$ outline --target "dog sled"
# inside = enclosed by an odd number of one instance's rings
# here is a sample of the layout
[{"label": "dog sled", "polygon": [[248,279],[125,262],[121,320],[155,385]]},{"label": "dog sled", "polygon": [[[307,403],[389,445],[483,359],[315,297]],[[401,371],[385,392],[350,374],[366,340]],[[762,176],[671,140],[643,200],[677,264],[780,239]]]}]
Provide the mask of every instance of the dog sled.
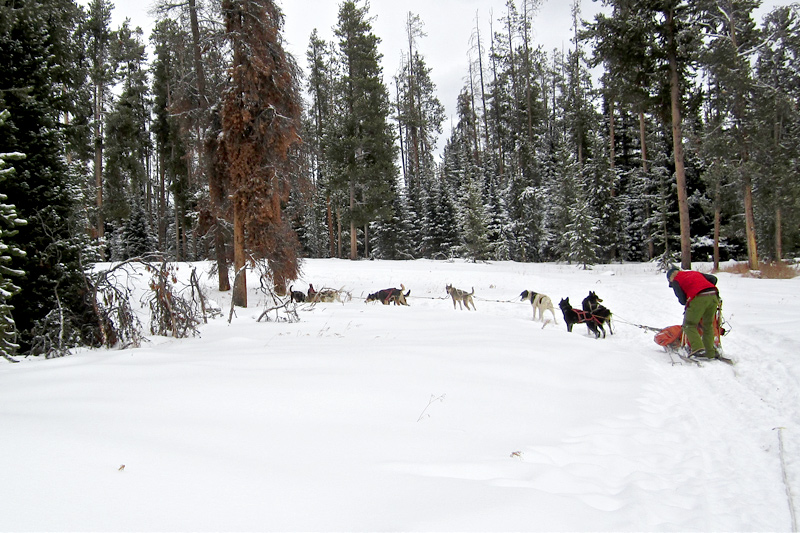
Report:
[{"label": "dog sled", "polygon": [[[658,345],[663,347],[666,351],[681,354],[687,351],[691,351],[688,341],[681,325],[674,325],[658,330],[654,336],[654,340]],[[724,322],[722,316],[722,304],[721,301],[713,317],[712,326],[714,333],[714,344],[718,354],[722,354],[721,337],[727,333],[723,326]],[[698,329],[702,335],[704,325],[700,322]]]}]

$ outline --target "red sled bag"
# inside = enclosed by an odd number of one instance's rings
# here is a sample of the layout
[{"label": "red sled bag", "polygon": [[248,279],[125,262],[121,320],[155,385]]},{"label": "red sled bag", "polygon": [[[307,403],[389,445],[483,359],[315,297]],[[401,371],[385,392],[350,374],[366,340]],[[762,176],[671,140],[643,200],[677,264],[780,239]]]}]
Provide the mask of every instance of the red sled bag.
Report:
[{"label": "red sled bag", "polygon": [[[688,344],[681,325],[673,325],[660,330],[654,335],[654,340],[658,345],[663,347],[667,350],[677,350]],[[717,314],[715,317],[712,325],[714,329],[714,343],[718,350],[721,348],[721,336],[725,335],[726,330],[720,326],[720,321]],[[702,336],[702,321],[697,329]]]},{"label": "red sled bag", "polygon": [[681,325],[674,325],[662,329],[655,334],[654,339],[655,342],[666,349],[674,349],[676,350],[682,346],[683,342],[683,333]]}]

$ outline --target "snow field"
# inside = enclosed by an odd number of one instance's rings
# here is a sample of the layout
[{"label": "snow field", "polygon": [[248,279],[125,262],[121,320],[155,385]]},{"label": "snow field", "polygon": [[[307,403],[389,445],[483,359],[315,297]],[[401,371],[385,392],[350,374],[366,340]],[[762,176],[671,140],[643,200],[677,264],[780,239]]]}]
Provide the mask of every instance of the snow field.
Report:
[{"label": "snow field", "polygon": [[[775,427],[782,426],[790,486],[800,492],[800,427],[796,321],[800,283],[796,280],[753,280],[721,273],[719,284],[731,332],[722,340],[726,351],[739,364],[706,363],[702,368],[674,363],[639,325],[662,327],[681,322],[682,308],[653,264],[602,265],[590,270],[559,264],[307,260],[294,289],[333,287],[351,291],[351,302],[299,306],[299,323],[256,322],[264,307],[256,279],[249,279],[250,303],[228,324],[229,295],[214,292],[215,280],[202,278],[225,315],[202,327],[201,336],[182,340],[154,336],[141,349],[83,350],[66,358],[0,365],[1,458],[0,530],[233,531],[510,531],[790,531],[791,525]],[[614,335],[596,341],[581,324],[568,334],[557,304],[566,296],[575,308],[592,289],[615,314]],[[531,306],[518,298],[524,288],[550,295],[556,307],[557,324],[533,322]],[[402,284],[411,291],[408,307],[363,303],[367,293]],[[443,287],[448,283],[475,292],[477,311],[455,310]]]}]

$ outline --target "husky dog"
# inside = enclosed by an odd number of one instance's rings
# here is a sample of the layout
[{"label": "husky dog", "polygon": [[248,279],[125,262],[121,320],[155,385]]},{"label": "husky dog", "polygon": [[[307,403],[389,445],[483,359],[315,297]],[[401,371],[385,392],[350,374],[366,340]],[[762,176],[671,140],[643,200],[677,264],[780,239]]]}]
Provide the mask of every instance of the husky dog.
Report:
[{"label": "husky dog", "polygon": [[328,303],[337,302],[344,303],[341,298],[340,291],[332,289],[324,289],[324,288],[319,291],[314,293],[313,297],[309,301],[316,303],[317,302],[321,302]]},{"label": "husky dog", "polygon": [[528,300],[531,304],[533,309],[533,320],[536,320],[537,310],[539,311],[539,316],[540,320],[544,321],[543,312],[548,309],[554,317],[554,322],[557,323],[556,315],[555,313],[553,304],[550,298],[546,295],[532,291],[524,290],[520,295],[520,301]]},{"label": "husky dog", "polygon": [[300,291],[294,291],[291,285],[289,289],[290,295],[290,301],[293,302],[301,303],[305,302],[306,298],[306,294]]},{"label": "husky dog", "polygon": [[[575,324],[585,323],[590,332],[595,333],[595,338],[599,338],[600,334],[599,323],[592,314],[584,311],[572,308],[568,298],[560,300],[559,306],[562,311],[567,328],[570,333]],[[605,332],[603,329],[603,335],[605,338]]]},{"label": "husky dog", "polygon": [[313,284],[309,283],[309,288],[307,292],[307,298],[310,302],[315,300],[315,298],[317,291],[314,289]]},{"label": "husky dog", "polygon": [[368,295],[365,301],[367,303],[374,301],[379,301],[384,305],[388,305],[393,302],[396,305],[409,305],[406,299],[410,294],[410,289],[404,294],[405,287],[402,283],[400,289],[392,288],[384,289]]},{"label": "husky dog", "polygon": [[594,291],[590,291],[588,296],[582,301],[582,306],[583,310],[589,313],[593,316],[599,327],[603,331],[603,335],[605,338],[605,332],[604,325],[608,323],[609,333],[614,334],[611,325],[612,312],[607,308],[600,304],[603,300],[598,297]]},{"label": "husky dog", "polygon": [[458,289],[449,284],[446,285],[446,290],[453,300],[454,310],[456,307],[456,303],[458,303],[460,309],[467,308],[465,309],[470,310],[470,304],[472,305],[472,309],[476,310],[473,298],[474,292],[474,286],[471,293],[467,293],[466,291]]}]

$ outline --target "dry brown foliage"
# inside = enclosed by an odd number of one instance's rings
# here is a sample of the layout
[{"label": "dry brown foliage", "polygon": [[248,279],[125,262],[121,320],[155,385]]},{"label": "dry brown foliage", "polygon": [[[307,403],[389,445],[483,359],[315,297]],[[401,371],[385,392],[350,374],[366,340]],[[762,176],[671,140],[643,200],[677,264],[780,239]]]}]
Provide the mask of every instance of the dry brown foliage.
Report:
[{"label": "dry brown foliage", "polygon": [[755,271],[751,271],[747,263],[743,262],[725,266],[720,271],[749,277],[755,277],[763,279],[790,279],[798,276],[798,270],[794,267],[784,262],[763,262],[759,264],[759,269]]}]

